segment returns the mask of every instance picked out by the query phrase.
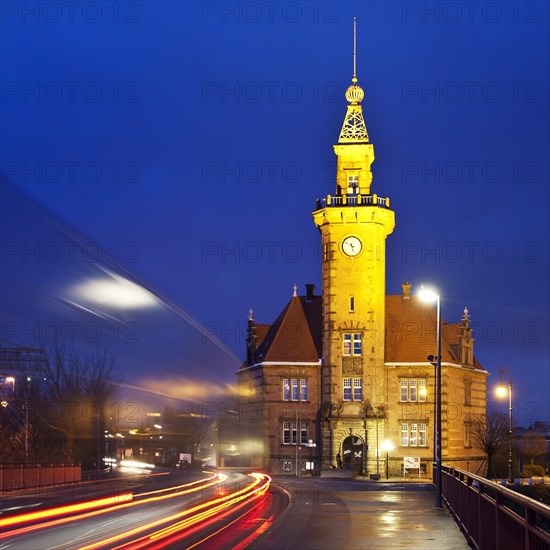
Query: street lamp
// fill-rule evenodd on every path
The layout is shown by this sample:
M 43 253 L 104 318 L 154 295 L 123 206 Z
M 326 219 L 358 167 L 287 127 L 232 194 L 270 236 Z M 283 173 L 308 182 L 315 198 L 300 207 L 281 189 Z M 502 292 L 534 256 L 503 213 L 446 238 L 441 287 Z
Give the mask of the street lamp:
M 310 438 L 306 444 L 306 445 L 309 449 L 309 457 L 310 467 L 313 475 L 314 468 L 312 462 L 311 456 L 312 448 L 316 448 L 316 443 L 311 439 Z
M 436 301 L 437 322 L 436 329 L 437 351 L 435 367 L 436 369 L 436 417 L 435 431 L 436 435 L 435 449 L 436 471 L 435 479 L 436 499 L 435 507 L 442 508 L 442 502 L 441 486 L 442 476 L 442 459 L 441 436 L 441 299 L 439 293 L 432 289 L 426 288 L 422 284 L 417 296 L 423 301 L 432 303 Z
M 394 446 L 392 442 L 388 440 L 384 440 L 381 446 L 382 450 L 386 451 L 386 480 L 390 479 L 389 478 L 389 452 L 394 449 Z
M 505 397 L 508 393 L 509 403 L 509 449 L 508 472 L 508 484 L 514 484 L 513 469 L 513 443 L 512 439 L 513 435 L 513 419 L 512 396 L 512 384 L 511 379 L 508 383 L 508 388 L 505 387 L 502 381 L 502 372 L 501 375 L 500 385 L 497 387 L 496 392 L 498 397 Z

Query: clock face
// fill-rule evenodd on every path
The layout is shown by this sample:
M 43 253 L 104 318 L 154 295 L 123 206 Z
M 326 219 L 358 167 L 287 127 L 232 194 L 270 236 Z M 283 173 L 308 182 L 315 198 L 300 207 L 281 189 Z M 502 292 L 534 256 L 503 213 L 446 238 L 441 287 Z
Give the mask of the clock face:
M 355 256 L 360 253 L 362 247 L 362 243 L 358 238 L 353 236 L 348 236 L 350 237 L 345 238 L 342 244 L 342 248 L 345 254 L 349 256 Z

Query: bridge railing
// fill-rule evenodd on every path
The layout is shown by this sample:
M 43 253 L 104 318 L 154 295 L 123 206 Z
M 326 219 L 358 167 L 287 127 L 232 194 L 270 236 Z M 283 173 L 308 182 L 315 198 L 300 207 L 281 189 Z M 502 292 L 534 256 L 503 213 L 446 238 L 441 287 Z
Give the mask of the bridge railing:
M 442 495 L 452 513 L 472 545 L 479 550 L 548 550 L 550 546 L 550 507 L 491 481 L 462 470 L 443 466 L 442 485 Z

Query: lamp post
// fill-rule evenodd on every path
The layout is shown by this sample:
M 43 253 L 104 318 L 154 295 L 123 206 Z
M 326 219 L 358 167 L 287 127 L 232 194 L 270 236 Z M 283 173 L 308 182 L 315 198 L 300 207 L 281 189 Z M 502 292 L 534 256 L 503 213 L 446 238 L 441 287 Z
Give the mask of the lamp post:
M 389 478 L 389 451 L 393 450 L 394 446 L 392 442 L 388 440 L 384 440 L 381 446 L 382 450 L 386 451 L 386 480 L 390 479 Z
M 312 448 L 316 448 L 316 443 L 311 439 L 310 438 L 306 444 L 306 445 L 309 449 L 309 461 L 312 475 L 313 475 L 314 469 L 314 468 L 312 464 L 311 454 L 312 452 Z
M 436 410 L 435 414 L 436 418 L 435 427 L 435 465 L 436 467 L 435 478 L 436 500 L 435 507 L 442 508 L 442 495 L 441 491 L 442 471 L 441 420 L 441 322 L 441 301 L 439 293 L 432 289 L 426 288 L 422 285 L 418 295 L 421 300 L 427 302 L 436 302 L 436 317 L 437 321 L 436 328 L 437 354 L 435 359 L 436 379 Z
M 500 384 L 497 388 L 496 392 L 499 397 L 505 397 L 508 393 L 509 403 L 509 449 L 508 472 L 508 477 L 507 484 L 514 484 L 513 469 L 513 443 L 512 439 L 513 435 L 513 418 L 512 395 L 512 384 L 511 379 L 508 383 L 508 388 L 505 387 L 502 382 L 502 372 Z

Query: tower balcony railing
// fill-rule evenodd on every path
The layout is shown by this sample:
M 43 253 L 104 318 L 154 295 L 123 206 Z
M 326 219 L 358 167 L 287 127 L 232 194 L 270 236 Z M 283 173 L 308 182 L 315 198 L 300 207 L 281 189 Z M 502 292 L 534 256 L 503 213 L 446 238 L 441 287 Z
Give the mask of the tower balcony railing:
M 339 195 L 333 196 L 329 195 L 322 201 L 325 202 L 327 207 L 345 206 L 378 206 L 388 208 L 390 208 L 390 198 L 379 197 L 377 194 L 367 195 L 355 194 L 357 195 Z

